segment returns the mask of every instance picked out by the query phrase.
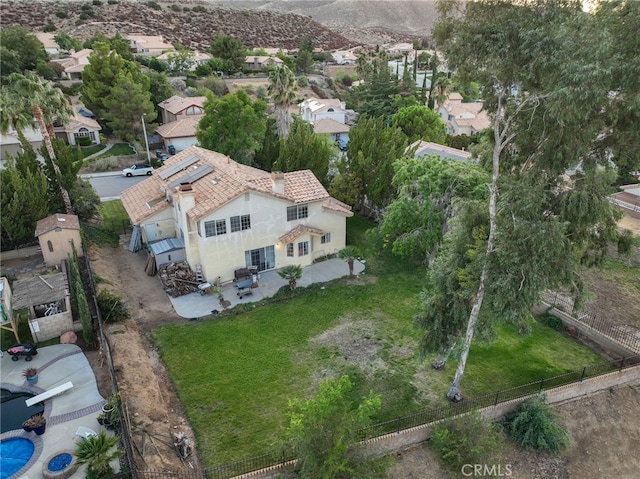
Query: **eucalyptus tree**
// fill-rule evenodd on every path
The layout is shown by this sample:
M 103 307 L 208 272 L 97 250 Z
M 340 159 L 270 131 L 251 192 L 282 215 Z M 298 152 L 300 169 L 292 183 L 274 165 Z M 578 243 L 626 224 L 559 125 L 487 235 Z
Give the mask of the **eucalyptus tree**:
M 423 307 L 415 321 L 425 329 L 425 346 L 446 352 L 459 340 L 461 354 L 455 375 L 447 395 L 452 401 L 461 399 L 460 386 L 470 346 L 478 325 L 483 335 L 490 336 L 492 318 L 512 322 L 525 332 L 530 311 L 544 289 L 564 286 L 579 294 L 582 288 L 577 271 L 579 264 L 600 260 L 603 244 L 615 235 L 615 213 L 606 199 L 608 158 L 594 148 L 608 129 L 602 114 L 610 102 L 611 69 L 610 34 L 595 25 L 595 17 L 583 12 L 579 1 L 535 0 L 512 1 L 486 0 L 465 3 L 445 0 L 439 3 L 441 18 L 434 28 L 434 36 L 450 67 L 463 78 L 471 76 L 481 84 L 487 110 L 492 120 L 493 135 L 490 165 L 491 179 L 488 183 L 487 225 L 474 209 L 462 208 L 458 223 L 441 249 L 431 275 L 433 283 L 445 263 L 456 268 L 464 283 L 448 284 L 435 303 L 429 293 L 423 294 Z M 474 244 L 473 255 L 460 249 L 461 236 Z M 577 168 L 577 174 L 567 180 L 566 171 Z
M 278 138 L 283 140 L 287 138 L 291 124 L 291 118 L 290 107 L 296 98 L 296 89 L 295 76 L 291 70 L 285 65 L 277 65 L 269 71 L 268 77 L 269 81 L 267 92 L 274 103 L 274 109 Z
M 0 131 L 6 133 L 10 125 L 20 130 L 32 125 L 35 120 L 43 137 L 43 142 L 53 169 L 58 180 L 58 184 L 67 214 L 74 214 L 68 190 L 63 185 L 61 172 L 56 162 L 56 156 L 51 139 L 55 137 L 53 130 L 54 120 L 65 125 L 73 113 L 70 104 L 62 92 L 47 81 L 43 80 L 33 73 L 23 75 L 15 73 L 9 76 L 9 85 L 3 89 L 1 100 L 2 115 L 3 119 L 0 123 Z

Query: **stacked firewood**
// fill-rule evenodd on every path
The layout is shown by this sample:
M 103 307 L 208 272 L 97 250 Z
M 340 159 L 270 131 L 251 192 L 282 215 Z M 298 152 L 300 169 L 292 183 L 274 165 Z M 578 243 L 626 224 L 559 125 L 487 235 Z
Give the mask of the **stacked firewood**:
M 199 291 L 195 273 L 190 268 L 187 262 L 174 262 L 161 265 L 159 269 L 159 275 L 164 288 L 169 296 L 176 297 Z

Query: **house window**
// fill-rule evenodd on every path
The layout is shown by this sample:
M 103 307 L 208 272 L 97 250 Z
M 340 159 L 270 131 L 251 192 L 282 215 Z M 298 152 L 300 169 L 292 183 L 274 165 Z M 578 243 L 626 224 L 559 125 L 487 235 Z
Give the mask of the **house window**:
M 235 216 L 230 218 L 231 232 L 235 232 L 243 230 L 247 230 L 251 228 L 250 215 L 243 215 L 241 216 Z
M 331 233 L 326 233 L 321 236 L 321 244 L 331 243 Z
M 54 251 L 52 242 L 49 239 L 47 242 L 47 247 L 48 245 L 49 252 L 53 252 Z
M 191 106 L 186 109 L 185 112 L 186 115 L 199 115 L 203 114 L 203 112 L 202 108 L 195 106 Z
M 263 271 L 275 268 L 275 249 L 273 245 L 252 250 L 246 250 L 245 255 L 246 267 L 256 267 L 259 271 Z
M 308 218 L 308 204 L 301 204 L 303 205 L 298 205 L 287 207 L 287 221 L 291 221 L 299 219 Z
M 294 244 L 292 243 L 288 243 L 286 246 L 286 252 L 288 257 L 293 257 L 294 255 Z
M 226 220 L 223 219 L 221 220 L 206 221 L 204 224 L 205 232 L 205 237 L 210 237 L 225 234 L 227 233 L 226 224 Z
M 309 254 L 309 243 L 308 241 L 298 242 L 298 256 L 304 256 Z

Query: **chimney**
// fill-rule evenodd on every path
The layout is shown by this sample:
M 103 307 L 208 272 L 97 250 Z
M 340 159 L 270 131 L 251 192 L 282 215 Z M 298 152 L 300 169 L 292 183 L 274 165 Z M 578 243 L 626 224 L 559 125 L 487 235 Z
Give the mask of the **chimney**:
M 272 187 L 272 191 L 279 194 L 284 195 L 284 173 L 279 171 L 271 172 Z
M 185 212 L 191 210 L 195 205 L 195 198 L 193 189 L 192 184 L 186 183 L 181 183 L 177 188 L 179 195 L 179 201 L 180 209 Z

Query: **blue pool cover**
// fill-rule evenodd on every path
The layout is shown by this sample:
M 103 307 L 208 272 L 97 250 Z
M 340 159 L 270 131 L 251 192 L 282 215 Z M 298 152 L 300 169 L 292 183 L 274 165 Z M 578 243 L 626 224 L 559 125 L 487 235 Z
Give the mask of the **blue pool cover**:
M 18 437 L 0 441 L 0 479 L 5 479 L 17 472 L 31 459 L 34 451 L 34 445 L 32 441 L 28 439 Z

